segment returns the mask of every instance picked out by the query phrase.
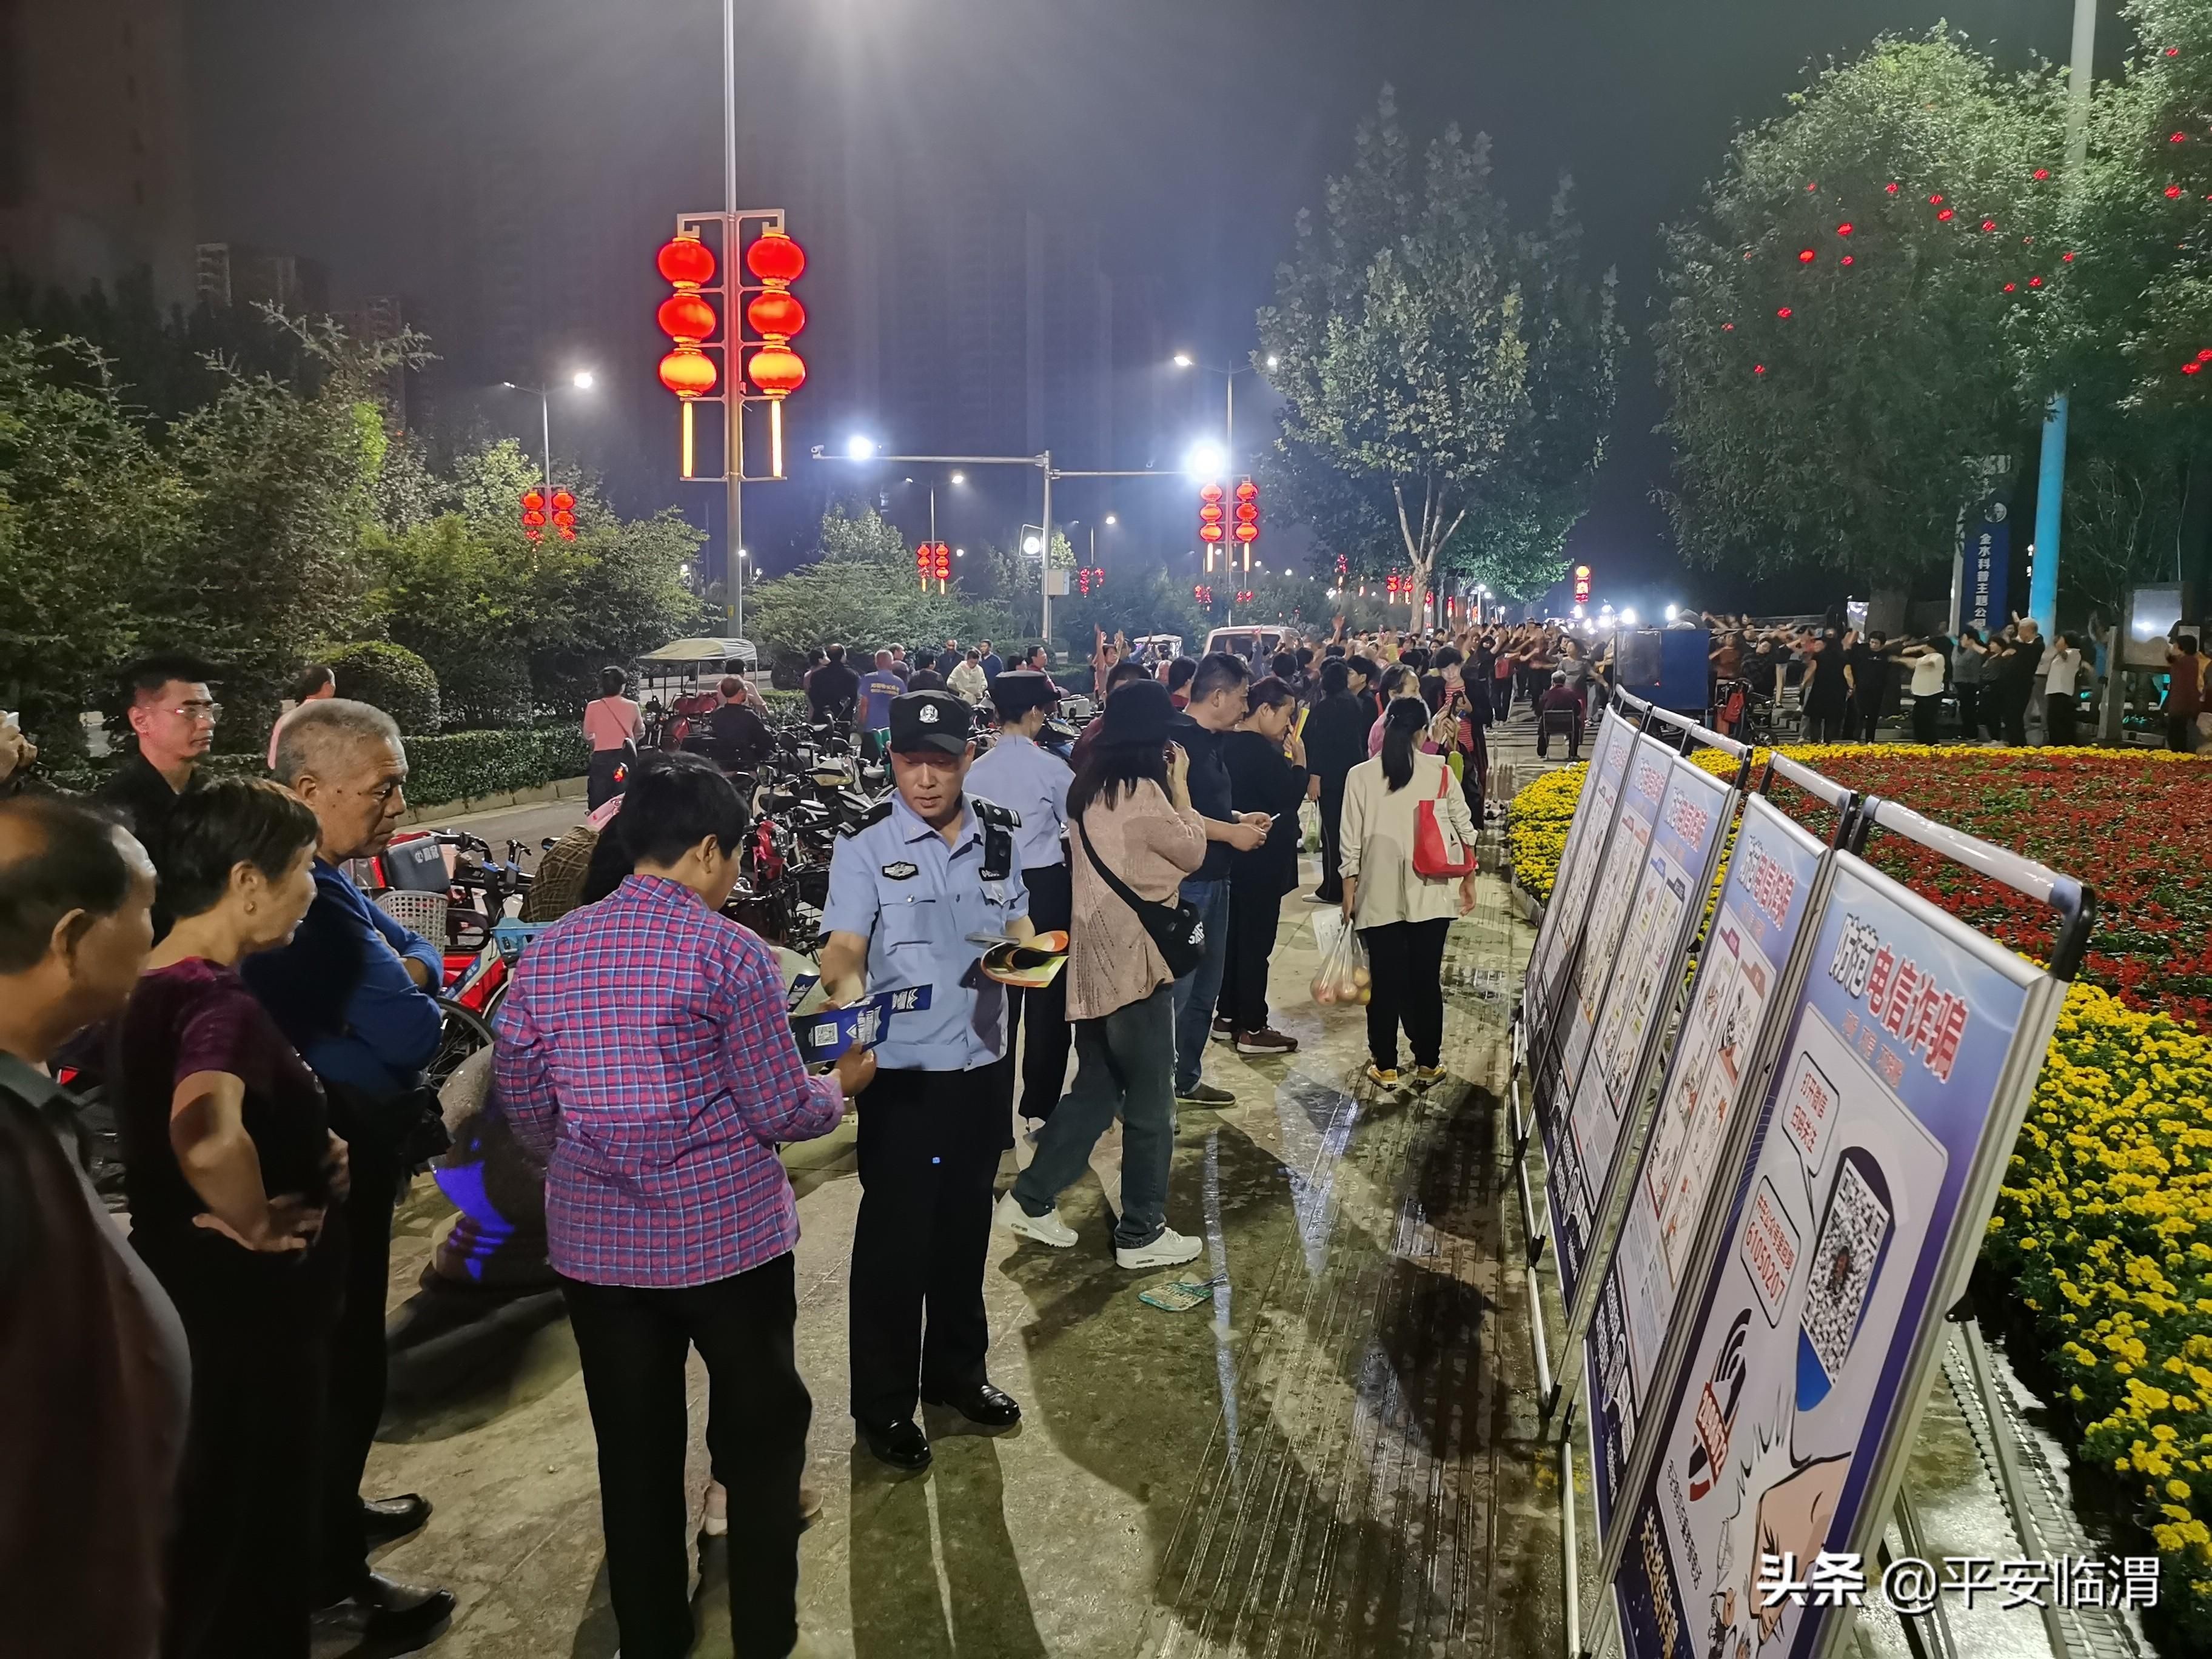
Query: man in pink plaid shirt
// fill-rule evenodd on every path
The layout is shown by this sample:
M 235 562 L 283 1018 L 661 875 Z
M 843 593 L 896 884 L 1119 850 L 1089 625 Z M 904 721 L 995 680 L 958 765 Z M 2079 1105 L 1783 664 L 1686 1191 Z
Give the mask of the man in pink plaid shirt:
M 707 1427 L 715 1479 L 729 1492 L 732 1638 L 738 1659 L 781 1659 L 795 1647 L 799 1492 L 811 1402 L 794 1362 L 796 1206 L 775 1147 L 826 1134 L 875 1072 L 871 1054 L 854 1049 L 826 1077 L 808 1074 L 789 1030 L 784 988 L 772 949 L 719 910 L 735 883 L 746 812 L 729 780 L 707 763 L 681 755 L 635 779 L 609 834 L 621 835 L 635 870 L 613 894 L 557 921 L 526 955 L 499 1021 L 495 1078 L 518 1142 L 546 1157 L 549 1250 L 570 1312 L 597 1437 L 607 1565 L 623 1649 L 633 1659 L 684 1655 L 691 1646 L 684 1483 L 686 1351 L 700 1350 L 718 1403 Z

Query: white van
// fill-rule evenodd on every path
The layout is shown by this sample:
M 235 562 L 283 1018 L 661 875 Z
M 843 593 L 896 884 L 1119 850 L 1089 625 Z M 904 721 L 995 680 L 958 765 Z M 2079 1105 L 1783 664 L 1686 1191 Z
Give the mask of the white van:
M 1274 653 L 1280 649 L 1287 632 L 1279 626 L 1242 626 L 1213 629 L 1206 636 L 1206 653 L 1228 653 L 1243 657 L 1258 673 L 1264 674 Z

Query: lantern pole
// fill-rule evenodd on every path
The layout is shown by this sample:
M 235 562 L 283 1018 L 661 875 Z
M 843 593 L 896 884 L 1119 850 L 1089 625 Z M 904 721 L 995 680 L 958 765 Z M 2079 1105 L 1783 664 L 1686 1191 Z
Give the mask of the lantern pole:
M 725 322 L 726 388 L 726 611 L 733 636 L 743 637 L 743 584 L 744 361 L 740 338 L 738 263 L 742 249 L 738 222 L 735 0 L 723 0 L 723 139 L 726 226 L 724 254 L 731 297 Z
M 1052 486 L 1054 477 L 1050 453 L 1048 449 L 1038 459 L 1043 475 L 1041 547 L 1040 597 L 1041 600 L 1041 634 L 1047 650 L 1048 662 L 1051 657 L 1050 605 L 1049 579 L 1053 526 L 1052 507 Z

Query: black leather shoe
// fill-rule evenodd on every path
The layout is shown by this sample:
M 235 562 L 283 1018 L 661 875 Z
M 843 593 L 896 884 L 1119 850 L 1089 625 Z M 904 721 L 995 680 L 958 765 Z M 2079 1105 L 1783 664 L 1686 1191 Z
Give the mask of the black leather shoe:
M 923 1396 L 927 1403 L 951 1407 L 973 1424 L 989 1428 L 1006 1428 L 1020 1422 L 1022 1413 L 1019 1404 L 1000 1389 L 987 1382 L 975 1385 L 972 1389 L 942 1396 Z
M 423 1649 L 443 1632 L 456 1607 L 456 1597 L 447 1589 L 404 1584 L 379 1574 L 371 1574 L 351 1595 L 315 1613 L 313 1622 L 319 1632 L 348 1634 L 356 1638 L 356 1644 L 384 1656 L 396 1656 Z
M 362 1501 L 363 1527 L 368 1547 L 374 1549 L 398 1540 L 422 1528 L 433 1511 L 429 1500 L 418 1494 L 409 1493 L 392 1498 Z
M 864 1423 L 858 1425 L 865 1443 L 878 1460 L 902 1471 L 918 1471 L 929 1466 L 933 1455 L 927 1437 L 910 1417 L 882 1427 Z

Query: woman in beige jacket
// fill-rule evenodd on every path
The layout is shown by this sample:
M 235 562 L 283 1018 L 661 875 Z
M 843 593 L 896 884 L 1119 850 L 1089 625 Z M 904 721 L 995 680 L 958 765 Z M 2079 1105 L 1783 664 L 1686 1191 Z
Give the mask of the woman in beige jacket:
M 1472 817 L 1443 757 L 1416 752 L 1430 716 L 1423 702 L 1403 698 L 1389 705 L 1380 756 L 1354 767 L 1347 776 L 1341 824 L 1344 916 L 1358 928 L 1369 955 L 1372 994 L 1367 1008 L 1370 1082 L 1396 1086 L 1398 1029 L 1402 1024 L 1412 1053 L 1415 1085 L 1425 1087 L 1442 1077 L 1442 955 L 1451 920 L 1474 907 L 1474 878 L 1428 878 L 1416 872 L 1413 860 L 1419 802 L 1429 799 L 1449 831 L 1471 848 L 1476 836 Z
M 1066 998 L 1079 1068 L 1073 1085 L 1039 1133 L 1035 1157 L 1000 1203 L 997 1222 L 1018 1235 L 1059 1249 L 1073 1246 L 1078 1236 L 1057 1214 L 1057 1195 L 1080 1176 L 1095 1143 L 1118 1115 L 1122 1121 L 1121 1208 L 1115 1233 L 1117 1261 L 1126 1269 L 1144 1270 L 1193 1260 L 1201 1243 L 1165 1226 L 1164 1213 L 1175 1121 L 1173 976 L 1136 912 L 1099 874 L 1103 866 L 1144 903 L 1174 903 L 1183 879 L 1203 861 L 1206 846 L 1203 821 L 1189 802 L 1185 751 L 1168 743 L 1169 692 L 1158 683 L 1139 678 L 1115 688 L 1071 787 L 1067 801 L 1073 899 Z

